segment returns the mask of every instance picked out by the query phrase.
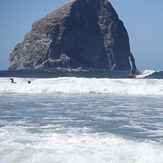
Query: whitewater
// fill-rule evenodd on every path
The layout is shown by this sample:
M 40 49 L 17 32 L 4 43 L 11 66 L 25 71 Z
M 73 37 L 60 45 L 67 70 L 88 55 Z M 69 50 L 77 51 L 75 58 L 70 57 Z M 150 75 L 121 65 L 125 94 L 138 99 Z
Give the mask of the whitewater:
M 68 77 L 46 78 L 14 78 L 14 80 L 18 84 L 11 84 L 11 81 L 7 78 L 1 78 L 0 82 L 1 86 L 0 89 L 0 93 L 26 93 L 24 94 L 31 93 L 66 93 L 75 94 L 96 93 L 117 94 L 122 94 L 143 95 L 163 95 L 163 79 L 144 79 L 144 77 L 148 76 L 154 73 L 154 71 L 147 71 L 147 70 L 142 73 L 143 74 L 137 75 L 136 79 L 119 78 L 113 79 L 115 78 L 109 79 L 111 78 L 98 78 L 72 77 Z M 27 84 L 29 80 L 33 84 Z
M 126 77 L 127 72 L 121 72 L 101 70 L 70 70 L 52 69 L 54 70 L 36 71 L 1 71 L 0 76 L 0 163 L 87 163 L 163 163 L 163 71 L 144 70 L 140 72 L 135 79 L 130 79 Z M 15 83 L 10 82 L 12 77 Z

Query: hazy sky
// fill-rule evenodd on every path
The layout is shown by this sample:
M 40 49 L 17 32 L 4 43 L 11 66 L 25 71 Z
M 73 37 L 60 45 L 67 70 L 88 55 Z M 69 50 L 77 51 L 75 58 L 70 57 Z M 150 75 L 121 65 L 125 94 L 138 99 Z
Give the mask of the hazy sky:
M 140 70 L 150 69 L 151 70 L 163 70 L 163 15 L 163 0 L 109 0 L 113 6 L 120 18 L 124 23 L 129 35 L 130 41 L 131 50 L 136 60 L 137 68 Z M 69 0 L 0 0 L 0 36 L 0 70 L 4 70 L 8 69 L 9 65 L 9 60 L 8 62 L 9 55 L 13 50 L 17 43 L 22 42 L 24 38 L 25 34 L 31 30 L 32 23 L 43 17 L 55 9 L 63 5 L 63 4 Z

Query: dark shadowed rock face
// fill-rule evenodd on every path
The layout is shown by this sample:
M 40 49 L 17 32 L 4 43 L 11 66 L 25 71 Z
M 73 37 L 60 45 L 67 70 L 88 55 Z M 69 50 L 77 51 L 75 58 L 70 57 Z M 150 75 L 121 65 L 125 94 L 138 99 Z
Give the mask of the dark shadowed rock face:
M 111 5 L 107 0 L 71 0 L 60 8 L 52 12 L 43 18 L 35 22 L 32 26 L 32 30 L 26 34 L 23 42 L 18 44 L 10 55 L 10 69 L 34 69 L 55 68 L 59 67 L 68 68 L 80 68 L 78 67 L 87 68 L 107 69 L 126 70 L 130 70 L 130 60 L 132 61 L 134 70 L 136 68 L 133 56 L 130 51 L 130 48 L 128 35 L 123 23 L 118 17 L 115 11 Z

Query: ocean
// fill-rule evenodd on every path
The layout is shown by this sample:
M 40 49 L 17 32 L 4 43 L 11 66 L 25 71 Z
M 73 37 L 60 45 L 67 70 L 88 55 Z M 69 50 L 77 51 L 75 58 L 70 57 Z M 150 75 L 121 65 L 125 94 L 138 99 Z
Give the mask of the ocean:
M 43 71 L 39 70 L 13 71 L 0 71 L 0 163 L 163 163 L 163 71 L 144 70 L 139 73 L 136 78 L 132 79 L 125 77 L 128 72 L 99 70 L 65 69 L 49 69 Z M 11 82 L 11 78 L 13 78 L 14 83 Z

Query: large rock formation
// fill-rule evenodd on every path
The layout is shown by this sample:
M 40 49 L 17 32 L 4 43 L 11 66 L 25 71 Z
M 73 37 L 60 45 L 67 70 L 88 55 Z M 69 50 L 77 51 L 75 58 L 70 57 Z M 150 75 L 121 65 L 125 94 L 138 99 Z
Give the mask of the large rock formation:
M 26 34 L 23 42 L 18 44 L 10 55 L 10 69 L 35 69 L 54 68 L 58 67 L 71 68 L 80 68 L 78 67 L 86 68 L 128 70 L 130 69 L 130 60 L 131 60 L 133 68 L 136 69 L 134 58 L 130 51 L 129 38 L 126 30 L 121 20 L 119 20 L 118 16 L 110 3 L 106 0 L 71 0 L 60 8 L 52 12 L 43 18 L 35 22 L 32 26 L 32 30 Z

